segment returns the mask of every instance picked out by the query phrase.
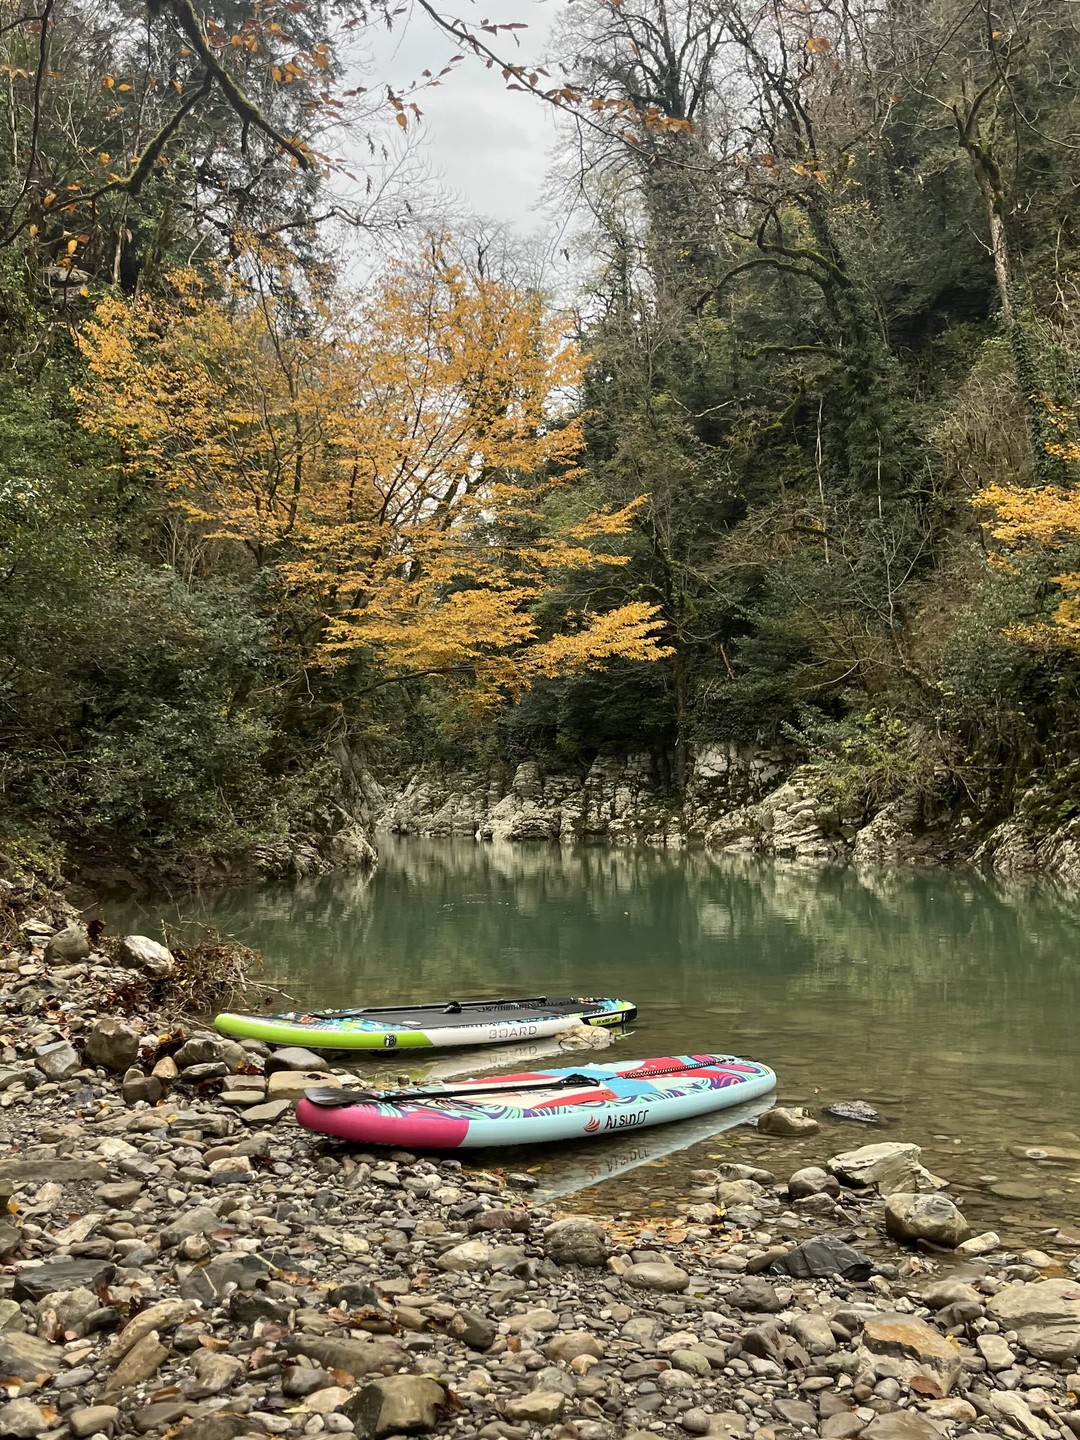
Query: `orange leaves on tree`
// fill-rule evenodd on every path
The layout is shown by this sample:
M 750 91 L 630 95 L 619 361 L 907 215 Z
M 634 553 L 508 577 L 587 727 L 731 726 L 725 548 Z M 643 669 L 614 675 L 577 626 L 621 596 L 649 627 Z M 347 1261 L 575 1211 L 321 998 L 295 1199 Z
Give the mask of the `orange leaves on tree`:
M 104 299 L 81 338 L 91 378 L 79 396 L 84 424 L 122 441 L 133 466 L 154 474 L 173 503 L 204 536 L 244 547 L 256 565 L 275 569 L 292 598 L 316 609 L 321 619 L 310 659 L 327 667 L 344 663 L 359 649 L 376 653 L 391 673 L 456 673 L 486 694 L 618 657 L 650 661 L 662 655 L 655 609 L 644 603 L 578 614 L 559 635 L 541 629 L 536 611 L 568 575 L 626 562 L 616 548 L 638 506 L 584 513 L 574 485 L 580 478 L 582 423 L 571 407 L 584 365 L 563 318 L 550 312 L 539 297 L 499 280 L 469 274 L 438 251 L 392 265 L 364 297 L 346 310 L 340 297 L 306 296 L 301 315 L 279 261 L 250 255 L 245 280 L 219 286 L 220 299 L 190 273 L 174 275 L 172 301 Z

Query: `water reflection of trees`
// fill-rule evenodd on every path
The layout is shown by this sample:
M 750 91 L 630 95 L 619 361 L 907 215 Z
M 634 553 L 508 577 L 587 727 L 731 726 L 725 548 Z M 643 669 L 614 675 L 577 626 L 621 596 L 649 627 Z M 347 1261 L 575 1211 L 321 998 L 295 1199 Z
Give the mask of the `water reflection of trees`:
M 1080 993 L 1077 907 L 1049 892 L 1010 893 L 975 875 L 806 869 L 705 852 L 669 853 L 644 849 L 384 839 L 375 875 L 339 874 L 282 885 L 213 893 L 181 904 L 179 912 L 240 936 L 265 952 L 269 975 L 307 1003 L 350 1003 L 449 994 L 619 992 L 667 1011 L 740 1014 L 756 1012 L 759 1024 L 783 1026 L 820 1009 L 830 1013 L 833 1022 L 894 1023 L 906 1013 L 948 1047 L 958 1008 L 968 1012 L 968 1029 L 992 1031 L 999 1044 L 1047 998 L 1044 1037 L 1049 1048 L 1063 1041 Z

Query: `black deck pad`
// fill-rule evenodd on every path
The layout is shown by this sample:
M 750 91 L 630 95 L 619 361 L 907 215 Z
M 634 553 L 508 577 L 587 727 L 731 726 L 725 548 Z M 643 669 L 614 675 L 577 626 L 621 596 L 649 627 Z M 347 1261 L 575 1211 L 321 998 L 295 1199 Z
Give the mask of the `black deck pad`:
M 425 1006 L 380 1007 L 299 1012 L 263 1018 L 299 1022 L 313 1018 L 328 1019 L 369 1018 L 391 1029 L 396 1027 L 427 1030 L 474 1025 L 504 1024 L 519 1020 L 524 1022 L 579 1014 L 586 1016 L 607 1013 L 601 1004 L 571 997 L 567 998 L 462 1002 L 449 1001 Z

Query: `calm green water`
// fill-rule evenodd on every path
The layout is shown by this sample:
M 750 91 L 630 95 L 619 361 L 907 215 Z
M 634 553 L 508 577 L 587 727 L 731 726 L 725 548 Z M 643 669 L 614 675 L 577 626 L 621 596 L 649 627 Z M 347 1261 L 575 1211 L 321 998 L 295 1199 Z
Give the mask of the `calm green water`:
M 1074 1223 L 1080 1182 L 1080 906 L 1045 892 L 1007 892 L 971 875 L 813 871 L 705 854 L 382 838 L 380 868 L 370 877 L 340 875 L 282 886 L 230 890 L 188 900 L 167 913 L 212 923 L 264 952 L 266 976 L 300 1006 L 559 993 L 611 994 L 635 1000 L 641 1009 L 633 1034 L 608 1055 L 730 1051 L 764 1059 L 779 1073 L 779 1101 L 820 1106 L 838 1099 L 865 1098 L 883 1113 L 882 1131 L 833 1121 L 808 1142 L 772 1140 L 742 1126 L 665 1156 L 662 1152 L 698 1136 L 661 1130 L 639 1133 L 619 1149 L 573 1148 L 521 1157 L 555 1190 L 593 1184 L 580 1203 L 598 1208 L 661 1208 L 687 1195 L 688 1172 L 718 1155 L 764 1165 L 778 1172 L 881 1137 L 920 1142 L 928 1168 L 958 1183 L 972 1221 L 1001 1228 Z M 1014 1156 L 1009 1147 L 1074 1148 L 1078 1162 L 1049 1165 Z M 110 919 L 151 933 L 165 906 L 118 909 Z M 412 1072 L 444 1074 L 492 1064 L 479 1050 Z M 520 1050 L 495 1057 L 526 1069 L 541 1053 Z M 580 1054 L 551 1063 L 581 1063 Z

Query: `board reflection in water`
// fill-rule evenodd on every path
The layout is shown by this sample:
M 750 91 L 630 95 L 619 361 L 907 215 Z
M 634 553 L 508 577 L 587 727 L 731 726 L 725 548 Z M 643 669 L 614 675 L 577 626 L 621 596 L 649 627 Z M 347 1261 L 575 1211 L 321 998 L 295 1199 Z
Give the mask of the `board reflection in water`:
M 749 1124 L 773 1105 L 772 1095 L 720 1113 L 612 1138 L 597 1143 L 587 1142 L 561 1147 L 549 1154 L 522 1149 L 499 1151 L 499 1163 L 509 1168 L 520 1166 L 540 1182 L 534 1193 L 539 1199 L 548 1200 L 583 1191 L 616 1178 L 641 1166 L 656 1162 L 712 1140 L 721 1133 Z

